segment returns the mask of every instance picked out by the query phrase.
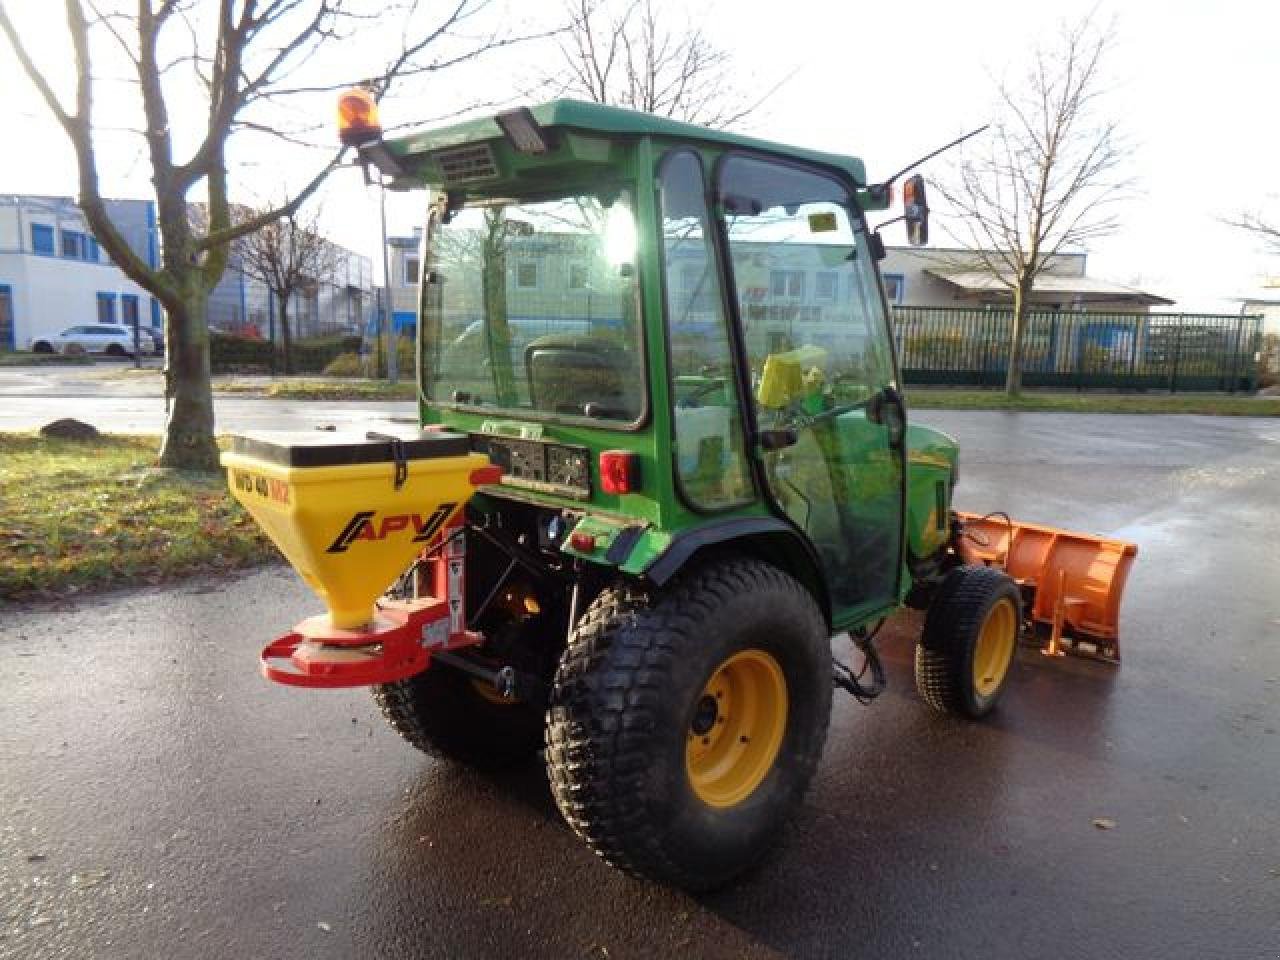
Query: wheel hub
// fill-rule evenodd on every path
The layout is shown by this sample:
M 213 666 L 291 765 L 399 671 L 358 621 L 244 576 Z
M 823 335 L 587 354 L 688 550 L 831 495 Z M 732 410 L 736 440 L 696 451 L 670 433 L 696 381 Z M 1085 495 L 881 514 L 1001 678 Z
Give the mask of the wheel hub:
M 693 793 L 712 807 L 730 807 L 745 801 L 760 785 L 774 765 L 785 733 L 788 709 L 786 681 L 776 658 L 760 649 L 748 649 L 732 655 L 713 672 L 695 706 L 686 743 L 686 771 Z
M 714 696 L 704 695 L 699 702 L 691 727 L 695 735 L 703 736 L 709 733 L 714 727 L 719 716 L 718 702 Z

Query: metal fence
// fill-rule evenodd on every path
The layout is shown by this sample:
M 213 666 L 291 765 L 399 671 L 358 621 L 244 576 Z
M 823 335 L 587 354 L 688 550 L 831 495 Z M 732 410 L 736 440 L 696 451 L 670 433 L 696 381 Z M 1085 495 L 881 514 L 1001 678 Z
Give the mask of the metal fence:
M 1055 387 L 1250 392 L 1257 390 L 1262 320 L 1261 316 L 1035 312 L 1028 315 L 1023 354 L 1023 385 Z M 1006 378 L 1012 313 L 1009 309 L 896 307 L 895 326 L 900 366 L 906 383 L 987 386 L 1002 386 Z
M 290 334 L 294 340 L 363 333 L 375 315 L 374 297 L 370 291 L 328 282 L 318 282 L 298 291 L 291 299 L 289 307 Z M 269 338 L 276 323 L 276 298 L 264 285 L 229 270 L 208 298 L 207 313 L 209 325 L 215 331 L 240 336 Z M 280 331 L 275 331 L 276 340 L 280 338 Z

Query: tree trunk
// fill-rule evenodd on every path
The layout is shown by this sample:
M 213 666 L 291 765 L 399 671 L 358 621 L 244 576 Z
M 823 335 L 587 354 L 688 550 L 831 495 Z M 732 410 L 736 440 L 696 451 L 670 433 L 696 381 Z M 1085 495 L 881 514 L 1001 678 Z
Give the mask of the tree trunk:
M 1021 394 L 1022 384 L 1023 350 L 1026 324 L 1029 305 L 1027 293 L 1027 284 L 1020 280 L 1013 292 L 1014 296 L 1012 324 L 1005 390 L 1006 396 L 1017 397 Z
M 289 294 L 277 295 L 277 312 L 282 339 L 283 355 L 283 374 L 288 375 L 292 374 L 291 353 L 291 334 L 289 325 L 288 312 Z
M 486 213 L 487 228 L 482 247 L 482 280 L 486 322 L 484 326 L 487 342 L 487 348 L 498 404 L 504 406 L 513 406 L 518 401 L 511 358 L 511 345 L 506 294 L 507 277 L 506 236 L 507 224 L 499 212 L 492 214 Z M 391 341 L 393 350 L 395 345 L 393 336 Z
M 165 380 L 170 407 L 159 459 L 160 466 L 183 469 L 213 471 L 217 469 L 219 452 L 214 439 L 214 413 L 211 386 L 209 340 L 206 312 L 207 296 L 197 275 L 193 273 L 184 288 L 184 295 L 180 304 L 169 304 L 165 323 L 166 355 Z

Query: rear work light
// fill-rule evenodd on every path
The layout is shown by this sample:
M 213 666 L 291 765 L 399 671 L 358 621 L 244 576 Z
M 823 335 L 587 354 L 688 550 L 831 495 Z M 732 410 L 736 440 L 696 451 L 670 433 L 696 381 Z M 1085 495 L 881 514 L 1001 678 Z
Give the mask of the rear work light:
M 548 133 L 538 123 L 530 110 L 526 106 L 497 114 L 495 120 L 508 142 L 519 152 L 524 154 L 539 155 L 547 153 L 552 147 Z
M 640 487 L 640 463 L 637 455 L 628 451 L 602 451 L 599 456 L 599 470 L 601 486 L 604 493 L 616 495 L 635 492 Z

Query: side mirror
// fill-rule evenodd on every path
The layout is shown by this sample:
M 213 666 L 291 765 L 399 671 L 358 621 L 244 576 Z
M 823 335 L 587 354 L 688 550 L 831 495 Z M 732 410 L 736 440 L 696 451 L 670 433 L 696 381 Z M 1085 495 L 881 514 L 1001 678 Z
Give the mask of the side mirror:
M 913 246 L 922 246 L 928 243 L 928 225 L 929 209 L 927 203 L 925 184 L 922 175 L 916 174 L 906 180 L 903 185 L 904 217 L 908 241 Z

